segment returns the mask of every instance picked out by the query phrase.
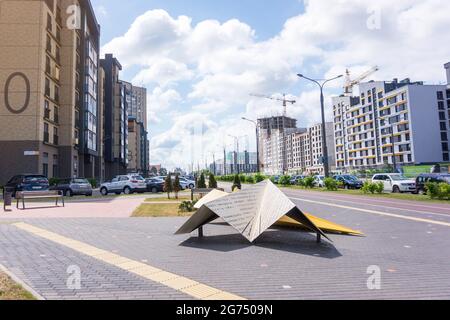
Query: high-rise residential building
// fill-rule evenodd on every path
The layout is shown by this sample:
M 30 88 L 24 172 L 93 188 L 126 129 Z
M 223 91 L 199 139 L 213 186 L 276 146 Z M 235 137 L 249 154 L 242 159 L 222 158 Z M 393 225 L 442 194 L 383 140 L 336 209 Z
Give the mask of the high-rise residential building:
M 445 64 L 444 67 L 446 71 L 447 83 L 450 88 L 450 62 L 449 62 Z
M 316 124 L 307 129 L 299 129 L 287 135 L 288 170 L 290 173 L 301 174 L 324 174 L 325 170 L 324 165 L 322 124 Z M 335 156 L 333 150 L 335 149 L 334 140 L 333 123 L 329 121 L 326 125 L 327 138 L 326 138 L 328 150 L 329 150 L 328 159 L 329 168 L 331 171 L 335 170 Z
M 261 161 L 261 171 L 267 174 L 279 174 L 287 171 L 288 163 L 287 156 L 286 135 L 288 130 L 292 129 L 296 129 L 297 120 L 295 119 L 284 116 L 277 116 L 268 118 L 258 119 L 259 137 L 258 141 Z
M 3 156 L 7 150 L 8 157 L 0 156 L 0 183 L 4 183 L 14 175 L 24 173 L 34 173 L 46 175 L 50 178 L 80 176 L 91 178 L 96 178 L 95 164 L 99 155 L 98 108 L 98 61 L 100 28 L 89 0 L 74 1 L 70 0 L 9 1 L 3 0 L 0 3 L 0 50 L 2 58 L 0 62 L 0 90 L 5 99 L 0 99 L 0 150 Z M 68 28 L 66 21 L 71 17 L 66 13 L 68 6 L 77 5 L 80 22 Z
M 399 81 L 395 79 L 391 82 L 384 81 L 361 83 L 359 87 L 360 97 L 339 97 L 333 98 L 333 104 L 336 146 L 336 165 L 339 170 L 345 171 L 357 169 L 382 168 L 386 166 L 427 163 L 445 162 L 449 161 L 449 128 L 450 92 L 446 92 L 446 85 L 425 85 L 421 82 L 412 82 L 408 79 Z
M 216 172 L 217 175 L 244 173 L 254 173 L 258 172 L 257 163 L 257 152 L 252 152 L 245 151 L 239 153 L 235 152 L 231 152 L 227 153 L 226 161 L 223 159 L 219 159 L 214 163 L 210 164 L 210 168 L 209 168 L 211 172 Z
M 120 72 L 122 69 L 120 62 L 111 54 L 106 54 L 104 59 L 100 61 L 105 76 L 104 85 L 104 147 L 105 179 L 112 179 L 114 176 L 127 173 L 128 161 L 128 131 L 127 92 L 127 86 L 122 83 L 119 79 Z

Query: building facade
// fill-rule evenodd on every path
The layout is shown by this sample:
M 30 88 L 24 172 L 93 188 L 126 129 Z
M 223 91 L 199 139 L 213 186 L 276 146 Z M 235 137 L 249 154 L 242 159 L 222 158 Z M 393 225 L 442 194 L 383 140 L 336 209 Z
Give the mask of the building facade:
M 360 97 L 348 97 L 344 96 L 333 98 L 334 125 L 336 144 L 336 165 L 338 170 L 346 171 L 358 169 L 378 169 L 394 165 L 399 166 L 426 163 L 449 162 L 448 140 L 450 133 L 450 93 L 444 85 L 425 85 L 421 82 L 412 82 L 408 79 L 399 81 L 395 79 L 391 82 L 371 82 L 359 84 Z
M 103 141 L 104 145 L 105 179 L 109 180 L 113 178 L 117 175 L 126 174 L 128 165 L 128 129 L 127 94 L 127 87 L 119 80 L 120 72 L 122 69 L 120 62 L 110 54 L 106 54 L 104 59 L 100 61 L 105 76 L 104 85 L 104 137 Z
M 91 178 L 96 178 L 95 164 L 99 155 L 98 148 L 99 141 L 98 122 L 98 61 L 100 28 L 89 0 L 71 1 L 67 0 L 23 1 L 4 1 L 0 2 L 0 49 L 2 57 L 0 64 L 0 90 L 5 99 L 0 99 L 0 154 L 5 155 L 7 150 L 9 157 L 0 157 L 0 183 L 4 183 L 14 175 L 24 173 L 42 174 L 50 178 L 80 176 Z M 80 15 L 79 24 L 69 29 L 65 22 L 69 18 L 66 13 L 69 5 L 77 5 Z
M 244 173 L 242 174 L 251 173 L 258 173 L 257 160 L 257 152 L 251 152 L 245 151 L 239 153 L 235 152 L 231 152 L 227 153 L 226 162 L 224 159 L 220 159 L 210 165 L 210 171 L 218 175 L 233 174 Z

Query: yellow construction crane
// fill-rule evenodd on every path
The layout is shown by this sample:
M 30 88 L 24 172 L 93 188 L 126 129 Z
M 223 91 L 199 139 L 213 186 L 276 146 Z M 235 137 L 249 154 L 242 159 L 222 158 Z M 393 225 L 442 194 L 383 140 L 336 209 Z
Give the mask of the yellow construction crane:
M 286 94 L 283 94 L 283 98 L 278 98 L 271 96 L 260 94 L 250 94 L 250 96 L 251 96 L 268 99 L 276 101 L 280 101 L 283 102 L 283 116 L 287 116 L 287 105 L 289 102 L 292 106 L 293 105 L 298 101 L 293 100 L 289 100 L 286 98 Z
M 352 96 L 353 94 L 353 87 L 357 85 L 363 81 L 365 79 L 376 72 L 380 69 L 377 65 L 359 76 L 355 79 L 352 80 L 350 76 L 350 72 L 347 68 L 346 73 L 346 75 L 344 89 L 344 94 L 347 96 Z

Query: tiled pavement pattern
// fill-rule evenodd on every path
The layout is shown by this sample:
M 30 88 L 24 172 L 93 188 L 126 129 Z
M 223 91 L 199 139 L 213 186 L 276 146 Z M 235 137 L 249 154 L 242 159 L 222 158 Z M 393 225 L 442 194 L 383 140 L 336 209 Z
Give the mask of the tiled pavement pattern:
M 249 299 L 450 299 L 450 231 L 448 227 L 369 214 L 296 201 L 303 210 L 362 231 L 366 234 L 365 238 L 333 236 L 334 244 L 324 243 L 317 246 L 314 236 L 293 231 L 284 232 L 272 231 L 264 234 L 253 247 L 228 227 L 219 225 L 207 226 L 205 232 L 207 237 L 202 240 L 172 234 L 185 222 L 185 218 L 133 219 L 108 219 L 104 218 L 31 220 L 28 223 L 118 254 L 134 260 L 147 262 L 151 265 Z M 117 298 L 134 298 L 133 294 L 142 298 L 186 298 L 175 291 L 126 273 L 74 252 L 17 230 L 13 226 L 4 224 L 0 226 L 1 233 L 0 262 L 24 279 L 34 280 L 34 288 L 46 297 L 92 297 L 111 297 L 111 291 L 102 286 L 112 286 Z M 67 264 L 78 264 L 82 272 L 82 291 L 73 293 L 64 290 Z M 381 290 L 368 290 L 366 283 L 368 278 L 367 268 L 372 265 L 378 265 L 382 269 Z

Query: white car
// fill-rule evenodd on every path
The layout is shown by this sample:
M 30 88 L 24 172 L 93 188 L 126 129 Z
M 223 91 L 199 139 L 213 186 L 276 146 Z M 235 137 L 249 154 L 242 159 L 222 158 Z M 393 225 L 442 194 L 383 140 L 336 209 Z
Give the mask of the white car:
M 321 188 L 325 187 L 325 176 L 320 175 L 316 175 L 318 176 L 315 176 L 315 180 L 314 181 L 315 185 Z
M 179 177 L 180 186 L 182 190 L 190 189 L 194 189 L 195 187 L 195 181 L 192 181 L 185 178 Z M 176 178 L 175 176 L 172 176 L 172 181 L 174 182 Z
M 118 176 L 110 182 L 103 183 L 100 187 L 100 192 L 104 197 L 110 193 L 114 193 L 118 195 L 122 193 L 126 194 L 139 193 L 143 193 L 147 191 L 147 185 L 145 180 L 142 176 L 138 175 L 125 175 L 121 176 Z
M 412 193 L 416 191 L 416 181 L 408 179 L 400 174 L 376 174 L 372 179 L 372 183 L 377 183 L 382 182 L 384 185 L 384 191 L 386 192 L 401 193 L 410 192 Z

